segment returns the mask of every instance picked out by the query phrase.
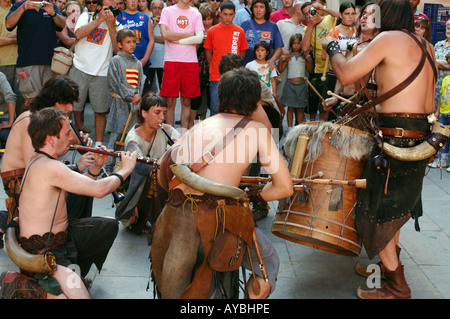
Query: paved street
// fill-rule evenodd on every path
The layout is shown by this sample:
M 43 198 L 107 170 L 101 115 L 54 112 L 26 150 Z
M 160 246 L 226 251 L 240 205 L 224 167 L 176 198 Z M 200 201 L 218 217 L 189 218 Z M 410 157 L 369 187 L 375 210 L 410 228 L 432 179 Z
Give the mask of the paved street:
M 423 199 L 424 215 L 420 220 L 421 232 L 414 231 L 414 222 L 410 221 L 403 227 L 400 238 L 401 259 L 405 267 L 406 278 L 411 288 L 413 299 L 450 299 L 450 220 L 449 216 L 450 194 L 450 174 L 444 170 L 434 169 L 429 171 L 424 180 Z M 364 264 L 375 263 L 379 260 L 368 261 L 364 248 L 360 257 L 345 257 L 317 250 L 288 241 L 272 235 L 270 230 L 275 214 L 276 203 L 272 201 L 270 215 L 260 222 L 259 226 L 272 240 L 280 257 L 281 263 L 276 291 L 271 295 L 270 299 L 356 299 L 355 291 L 359 286 L 365 286 L 365 279 L 357 275 L 354 270 L 355 262 L 359 261 Z M 148 258 L 150 248 L 146 242 L 146 235 L 133 235 L 121 225 L 119 232 L 101 273 L 92 268 L 89 277 L 94 280 L 90 292 L 94 299 L 153 299 L 153 284 L 148 285 L 150 278 L 150 264 Z M 94 199 L 94 215 L 103 216 L 114 216 L 115 208 L 112 207 L 112 196 L 109 195 L 102 199 Z M 0 249 L 0 272 L 18 269 L 11 262 L 4 249 Z M 4 200 L 6 196 L 2 188 L 0 192 L 0 210 L 5 208 Z M 92 127 L 92 115 L 88 110 L 86 116 L 88 127 Z

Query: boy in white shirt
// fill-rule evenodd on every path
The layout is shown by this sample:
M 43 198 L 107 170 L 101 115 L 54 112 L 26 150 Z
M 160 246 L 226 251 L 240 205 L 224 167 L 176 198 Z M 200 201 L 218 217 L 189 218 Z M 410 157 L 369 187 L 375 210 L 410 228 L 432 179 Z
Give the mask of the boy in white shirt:
M 246 64 L 246 68 L 247 68 L 256 73 L 259 77 L 271 90 L 275 98 L 276 96 L 276 78 L 278 75 L 277 69 L 270 70 L 267 62 L 267 58 L 270 52 L 270 48 L 268 43 L 264 41 L 260 41 L 255 44 L 254 51 L 255 51 L 256 59 Z

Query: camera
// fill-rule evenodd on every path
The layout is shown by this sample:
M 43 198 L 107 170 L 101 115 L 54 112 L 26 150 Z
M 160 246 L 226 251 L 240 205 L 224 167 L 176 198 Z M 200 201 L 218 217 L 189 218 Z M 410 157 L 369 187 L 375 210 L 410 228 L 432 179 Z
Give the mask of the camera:
M 42 2 L 34 2 L 37 9 L 38 8 L 42 8 L 46 6 L 46 4 Z
M 114 6 L 111 6 L 107 8 L 113 13 L 114 17 L 116 17 L 122 12 L 119 9 Z
M 317 10 L 313 7 L 311 7 L 309 11 L 310 15 L 313 16 L 317 13 Z

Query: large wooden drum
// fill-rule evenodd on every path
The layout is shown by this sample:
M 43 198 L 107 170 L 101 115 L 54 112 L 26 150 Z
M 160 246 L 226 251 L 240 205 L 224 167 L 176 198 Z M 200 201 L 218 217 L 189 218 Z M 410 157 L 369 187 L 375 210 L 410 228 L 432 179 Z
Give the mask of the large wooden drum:
M 272 226 L 272 232 L 277 236 L 290 241 L 317 249 L 345 256 L 359 256 L 361 249 L 361 244 L 355 228 L 354 217 L 354 211 L 357 195 L 357 190 L 356 186 L 342 185 L 318 184 L 311 182 L 313 177 L 343 181 L 353 181 L 362 177 L 364 167 L 373 144 L 372 140 L 369 135 L 356 129 L 327 122 L 321 123 L 315 122 L 296 126 L 287 137 L 284 146 L 284 152 L 290 164 L 292 176 L 309 181 L 296 186 L 296 191 L 292 197 L 280 201 L 276 216 Z M 305 152 L 299 151 L 297 145 L 299 140 L 306 138 L 307 142 Z M 297 167 L 296 162 L 300 162 L 300 167 Z

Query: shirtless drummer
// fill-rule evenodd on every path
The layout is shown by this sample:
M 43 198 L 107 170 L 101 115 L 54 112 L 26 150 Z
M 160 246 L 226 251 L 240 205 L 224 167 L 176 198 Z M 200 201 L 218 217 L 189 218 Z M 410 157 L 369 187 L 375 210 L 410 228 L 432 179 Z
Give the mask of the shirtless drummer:
M 375 81 L 378 87 L 378 96 L 374 103 L 376 112 L 376 129 L 381 131 L 383 141 L 404 150 L 426 142 L 430 134 L 430 125 L 426 116 L 434 112 L 434 93 L 436 62 L 434 58 L 433 46 L 421 37 L 414 34 L 414 17 L 408 0 L 378 0 L 376 4 L 381 16 L 380 33 L 368 46 L 352 59 L 348 60 L 341 54 L 337 42 L 329 37 L 322 44 L 329 54 L 332 67 L 341 83 L 345 85 L 353 83 L 375 69 Z M 384 159 L 388 161 L 389 170 L 380 170 L 369 160 L 364 173 L 367 183 L 367 188 L 359 191 L 355 215 L 356 227 L 370 259 L 378 255 L 381 260 L 386 282 L 382 287 L 371 290 L 358 289 L 357 296 L 366 299 L 388 299 L 411 298 L 411 291 L 405 279 L 403 266 L 399 259 L 399 239 L 400 229 L 411 217 L 415 219 L 418 231 L 418 219 L 422 214 L 421 192 L 423 179 L 428 158 L 420 158 L 409 152 L 409 160 L 404 160 L 381 154 Z M 404 88 L 390 91 L 410 77 L 414 79 Z M 380 155 L 380 149 L 376 144 L 372 150 L 371 159 Z M 389 97 L 388 92 L 395 93 Z

